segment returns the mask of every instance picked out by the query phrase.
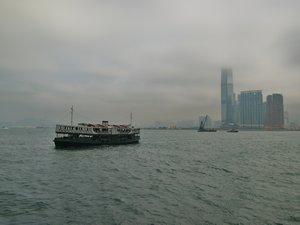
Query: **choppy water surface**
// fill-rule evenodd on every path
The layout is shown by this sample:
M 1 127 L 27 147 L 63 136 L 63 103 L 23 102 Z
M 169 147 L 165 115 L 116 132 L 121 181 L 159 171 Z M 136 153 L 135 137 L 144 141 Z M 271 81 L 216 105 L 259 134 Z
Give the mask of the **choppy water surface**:
M 195 131 L 171 130 L 141 130 L 141 144 L 111 147 L 107 146 L 73 150 L 54 150 L 54 129 L 24 129 L 13 128 L 6 130 L 0 130 L 0 224 L 300 224 L 300 156 L 300 132 L 249 132 L 229 133 L 219 131 L 215 133 L 199 133 Z

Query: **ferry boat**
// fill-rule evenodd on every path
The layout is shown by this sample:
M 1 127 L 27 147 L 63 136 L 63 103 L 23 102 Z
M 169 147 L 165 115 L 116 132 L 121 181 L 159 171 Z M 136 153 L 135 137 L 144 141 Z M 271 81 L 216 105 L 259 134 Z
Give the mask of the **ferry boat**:
M 67 125 L 57 124 L 55 132 L 57 136 L 53 140 L 56 148 L 62 147 L 75 146 L 103 145 L 114 145 L 129 144 L 138 143 L 140 139 L 140 128 L 134 128 L 131 124 L 127 125 L 112 125 L 107 122 L 109 121 L 102 121 L 102 124 L 79 123 L 78 125 L 73 125 L 73 106 L 71 109 L 71 125 Z M 132 115 L 131 120 L 132 122 Z

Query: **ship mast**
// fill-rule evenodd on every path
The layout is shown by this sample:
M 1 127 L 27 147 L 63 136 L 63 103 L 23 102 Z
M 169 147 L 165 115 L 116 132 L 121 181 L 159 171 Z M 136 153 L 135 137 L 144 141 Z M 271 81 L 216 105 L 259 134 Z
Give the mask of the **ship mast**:
M 132 116 L 132 111 L 130 114 L 130 126 L 132 126 L 132 119 L 133 121 Z
M 72 104 L 71 111 L 71 126 L 73 126 L 73 106 Z

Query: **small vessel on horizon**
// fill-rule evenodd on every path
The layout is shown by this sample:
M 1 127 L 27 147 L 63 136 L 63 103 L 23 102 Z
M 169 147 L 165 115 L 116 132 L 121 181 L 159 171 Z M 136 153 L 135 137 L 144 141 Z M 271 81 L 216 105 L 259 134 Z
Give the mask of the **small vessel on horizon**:
M 80 146 L 103 145 L 117 145 L 138 143 L 140 139 L 140 128 L 135 128 L 131 125 L 132 121 L 132 114 L 131 117 L 131 121 L 129 125 L 113 125 L 106 121 L 102 121 L 102 124 L 78 123 L 78 125 L 73 125 L 73 105 L 71 111 L 71 125 L 57 124 L 55 132 L 57 136 L 54 139 L 55 147 Z
M 231 129 L 226 131 L 231 133 L 235 133 L 239 132 L 239 130 L 235 128 L 233 128 Z
M 208 116 L 207 114 L 203 120 L 201 120 L 200 125 L 198 131 L 199 132 L 215 132 L 218 131 L 214 128 L 205 128 L 206 121 L 207 121 Z

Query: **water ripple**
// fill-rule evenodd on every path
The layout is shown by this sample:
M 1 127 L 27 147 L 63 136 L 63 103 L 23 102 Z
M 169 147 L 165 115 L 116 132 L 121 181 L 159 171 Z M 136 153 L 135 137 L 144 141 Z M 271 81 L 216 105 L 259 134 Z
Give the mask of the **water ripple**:
M 142 130 L 141 143 L 137 145 L 92 147 L 79 149 L 55 150 L 51 141 L 55 132 L 51 129 L 10 129 L 10 133 L 0 134 L 0 219 L 3 224 L 147 224 L 294 224 L 300 223 L 299 210 L 299 162 L 299 150 L 300 142 L 297 132 L 240 132 L 237 136 L 219 131 L 214 134 L 201 134 L 195 131 L 165 130 L 160 131 Z

